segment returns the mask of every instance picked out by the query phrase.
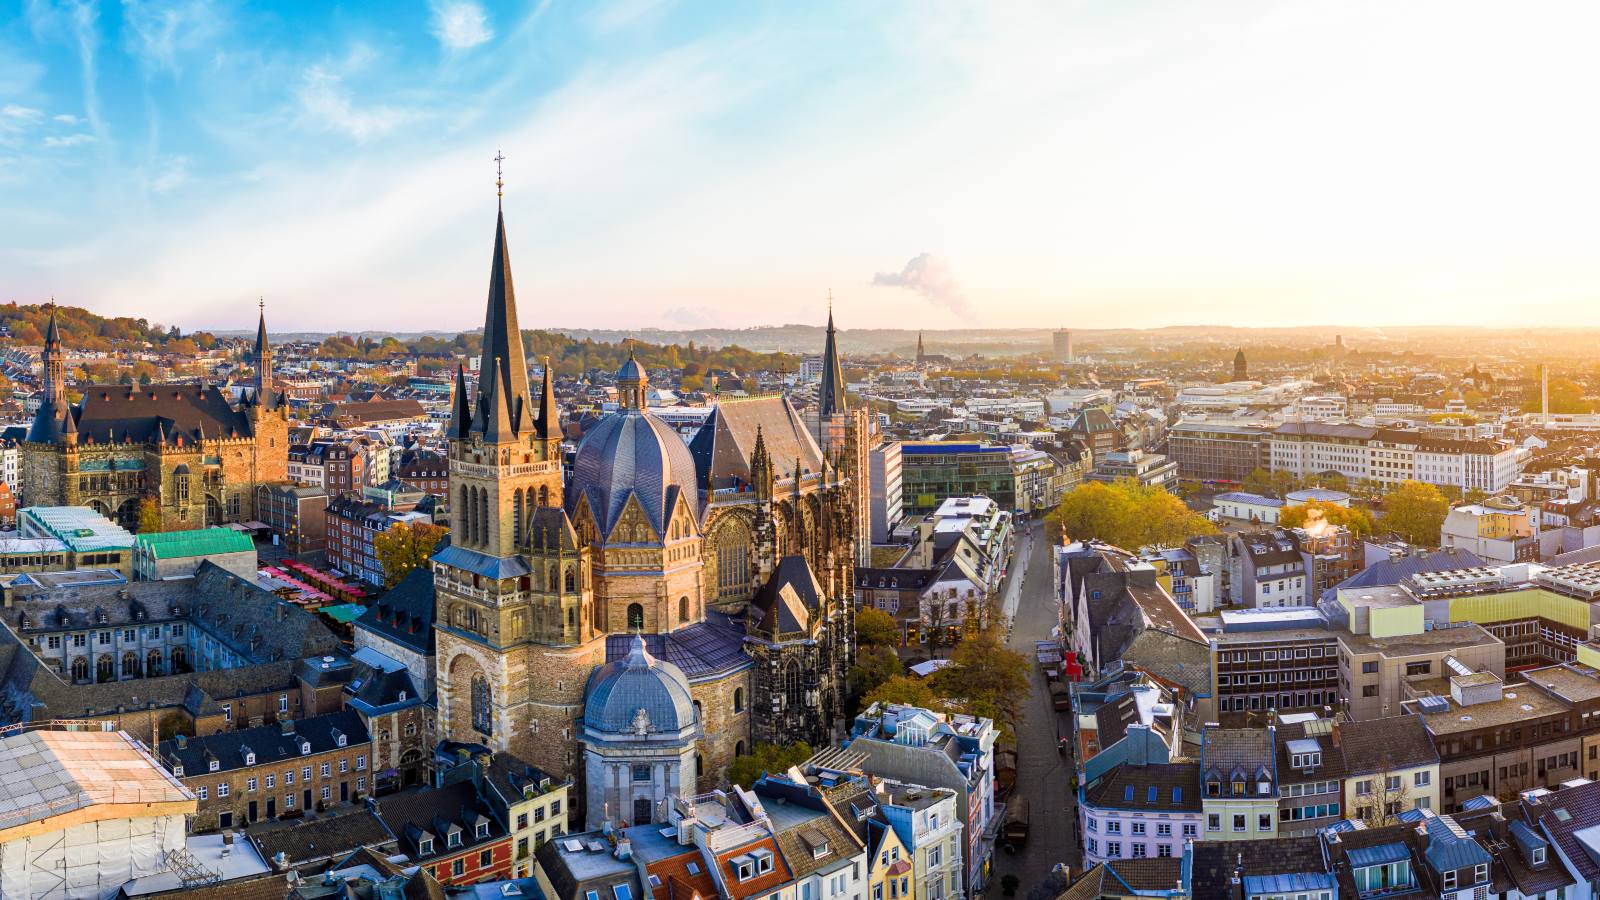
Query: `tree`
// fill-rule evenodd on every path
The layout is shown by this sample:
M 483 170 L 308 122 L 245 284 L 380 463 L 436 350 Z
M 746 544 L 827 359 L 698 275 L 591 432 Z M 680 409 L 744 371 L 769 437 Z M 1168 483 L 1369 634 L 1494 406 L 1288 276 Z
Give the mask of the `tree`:
M 1176 496 L 1160 488 L 1141 484 L 1130 478 L 1111 483 L 1089 482 L 1068 493 L 1046 519 L 1053 541 L 1065 537 L 1072 540 L 1097 539 L 1132 551 L 1151 544 L 1171 546 L 1180 544 L 1189 537 L 1216 532 L 1216 526 L 1202 515 L 1190 509 Z
M 855 623 L 856 640 L 858 647 L 878 646 L 893 647 L 900 643 L 900 633 L 899 628 L 893 617 L 887 613 L 874 607 L 866 606 L 857 611 Z
M 935 690 L 944 697 L 959 701 L 968 713 L 992 717 L 1003 730 L 1022 719 L 1023 705 L 1029 694 L 1031 665 L 1026 657 L 1005 647 L 998 628 L 988 628 L 977 632 L 956 645 L 951 654 L 951 664 L 940 670 L 932 679 Z
M 401 522 L 374 537 L 374 549 L 384 572 L 385 587 L 393 587 L 412 571 L 425 565 L 448 529 L 421 521 L 413 523 Z
M 1383 496 L 1383 515 L 1379 524 L 1385 529 L 1397 533 L 1410 543 L 1423 546 L 1438 546 L 1441 527 L 1449 511 L 1449 502 L 1436 486 L 1408 479 Z
M 1265 468 L 1255 468 L 1241 481 L 1241 489 L 1245 492 L 1261 495 L 1267 495 L 1274 489 L 1271 475 Z
M 147 495 L 140 498 L 137 504 L 135 530 L 139 533 L 160 533 L 163 529 L 163 519 L 159 504 L 155 497 Z
M 1396 774 L 1386 767 L 1367 779 L 1357 779 L 1354 808 L 1357 818 L 1371 828 L 1377 828 L 1396 823 L 1399 814 L 1405 811 L 1409 794 L 1405 776 Z
M 940 699 L 927 680 L 904 675 L 897 675 L 878 685 L 860 701 L 864 709 L 875 703 L 897 703 L 926 708 L 931 706 Z
M 903 666 L 896 652 L 892 647 L 881 645 L 866 645 L 859 649 L 855 664 L 849 669 L 848 676 L 850 690 L 852 695 L 859 696 L 866 694 L 891 678 L 903 674 Z
M 1052 871 L 1045 880 L 1031 886 L 1025 900 L 1056 900 L 1070 885 L 1068 878 L 1064 873 L 1057 871 Z
M 1279 516 L 1279 524 L 1286 528 L 1304 528 L 1315 530 L 1316 523 L 1324 522 L 1330 525 L 1345 527 L 1355 537 L 1366 537 L 1373 533 L 1375 525 L 1372 515 L 1366 510 L 1323 501 L 1313 500 L 1306 503 L 1288 506 L 1281 509 Z
M 814 754 L 812 749 L 805 741 L 786 745 L 759 743 L 754 746 L 751 753 L 736 758 L 728 770 L 728 778 L 730 783 L 746 787 L 753 785 L 765 772 L 781 772 L 810 758 Z

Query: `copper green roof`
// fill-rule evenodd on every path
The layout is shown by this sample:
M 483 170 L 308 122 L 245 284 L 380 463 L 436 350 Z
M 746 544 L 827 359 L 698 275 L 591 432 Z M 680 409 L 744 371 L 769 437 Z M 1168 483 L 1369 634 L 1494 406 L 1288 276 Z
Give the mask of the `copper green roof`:
M 366 612 L 367 606 L 349 603 L 323 607 L 318 611 L 332 618 L 341 623 L 348 624 L 361 617 Z
M 135 537 L 135 545 L 141 553 L 160 559 L 168 559 L 250 551 L 254 550 L 253 540 L 246 534 L 230 528 L 215 527 L 203 529 L 140 534 Z

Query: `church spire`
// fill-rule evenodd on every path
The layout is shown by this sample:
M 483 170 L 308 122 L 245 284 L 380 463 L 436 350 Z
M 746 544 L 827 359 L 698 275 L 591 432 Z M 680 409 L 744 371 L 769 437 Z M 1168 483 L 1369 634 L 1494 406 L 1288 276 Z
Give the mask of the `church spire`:
M 548 355 L 542 358 L 543 372 L 540 407 L 538 412 L 537 431 L 540 437 L 546 439 L 559 438 L 561 429 L 559 408 L 556 402 L 554 390 L 554 378 L 551 359 Z
M 256 384 L 256 403 L 261 404 L 270 404 L 272 397 L 272 352 L 268 338 L 264 317 L 264 297 L 258 300 L 259 317 L 255 346 Z
M 449 439 L 460 439 L 466 436 L 472 420 L 466 390 L 466 385 L 463 366 L 459 363 L 452 399 L 452 409 L 448 433 Z
M 481 424 L 495 412 L 485 409 L 492 387 L 498 392 L 509 414 L 508 427 L 501 439 L 508 440 L 517 436 L 528 424 L 533 411 L 529 396 L 529 384 L 524 351 L 517 319 L 513 281 L 502 208 L 498 213 L 487 306 L 480 361 L 480 379 L 478 392 L 479 414 L 473 426 L 481 432 Z M 491 370 L 490 361 L 497 361 Z M 497 179 L 497 193 L 501 183 Z
M 485 408 L 482 413 L 484 421 L 483 437 L 484 441 L 494 443 L 513 440 L 516 436 L 512 412 L 508 404 L 509 399 L 500 382 L 499 374 L 504 365 L 502 359 L 496 358 L 492 362 L 491 368 L 482 373 L 479 378 L 488 385 L 487 393 L 481 394 Z
M 844 379 L 838 354 L 836 333 L 832 311 L 832 293 L 830 289 L 829 294 L 829 309 L 821 376 L 818 394 L 818 416 L 824 417 L 843 412 L 846 408 Z

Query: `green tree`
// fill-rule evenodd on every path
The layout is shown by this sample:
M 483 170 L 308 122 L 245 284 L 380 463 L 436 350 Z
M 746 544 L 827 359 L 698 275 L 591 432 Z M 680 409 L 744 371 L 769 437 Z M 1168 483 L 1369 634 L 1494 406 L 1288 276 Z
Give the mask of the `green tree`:
M 426 565 L 447 530 L 443 527 L 420 521 L 415 523 L 401 522 L 374 537 L 374 549 L 384 572 L 385 587 L 394 587 L 412 571 Z
M 1190 509 L 1176 496 L 1159 488 L 1124 479 L 1113 483 L 1089 482 L 1068 493 L 1045 520 L 1053 540 L 1067 539 L 1080 540 L 1097 539 L 1132 551 L 1152 544 L 1177 545 L 1192 536 L 1215 533 L 1217 527 L 1202 515 Z
M 898 703 L 926 708 L 935 704 L 939 698 L 930 683 L 926 680 L 905 675 L 896 675 L 876 687 L 865 696 L 861 702 L 863 709 L 875 703 Z
M 904 668 L 896 652 L 892 647 L 880 645 L 869 645 L 861 647 L 857 654 L 856 662 L 851 667 L 848 673 L 849 687 L 853 696 L 860 696 L 867 694 L 891 678 L 903 674 Z
M 988 628 L 973 634 L 956 645 L 951 654 L 951 665 L 940 670 L 932 679 L 934 688 L 940 695 L 955 701 L 969 713 L 991 717 L 1005 731 L 1022 719 L 1023 707 L 1029 694 L 1031 666 L 1027 658 L 1005 646 L 998 628 Z
M 1323 521 L 1333 525 L 1345 527 L 1353 536 L 1362 537 L 1370 536 L 1374 532 L 1375 524 L 1372 515 L 1366 510 L 1323 501 L 1313 500 L 1303 504 L 1287 506 L 1280 510 L 1279 524 L 1287 528 L 1304 528 L 1310 522 Z
M 765 772 L 781 772 L 810 758 L 813 754 L 812 748 L 804 741 L 786 745 L 759 743 L 753 747 L 751 753 L 737 757 L 729 768 L 727 777 L 730 783 L 746 787 L 753 785 Z
M 1449 502 L 1436 486 L 1408 479 L 1383 496 L 1383 514 L 1379 523 L 1384 529 L 1398 534 L 1410 543 L 1422 546 L 1438 546 L 1441 527 L 1449 511 Z
M 857 647 L 879 646 L 894 647 L 900 643 L 900 632 L 896 621 L 888 613 L 871 606 L 864 606 L 856 613 L 855 628 Z
M 141 497 L 137 505 L 135 530 L 139 533 L 160 533 L 163 529 L 163 519 L 159 504 L 155 497 L 146 495 Z
M 1274 490 L 1274 484 L 1270 472 L 1263 468 L 1255 468 L 1241 481 L 1241 491 L 1261 495 L 1268 495 Z

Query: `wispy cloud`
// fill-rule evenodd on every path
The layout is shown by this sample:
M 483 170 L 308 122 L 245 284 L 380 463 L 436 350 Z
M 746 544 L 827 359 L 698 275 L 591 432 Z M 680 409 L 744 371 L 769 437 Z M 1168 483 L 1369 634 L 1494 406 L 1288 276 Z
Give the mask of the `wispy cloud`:
M 80 117 L 70 114 L 57 114 L 51 118 L 54 122 L 70 126 L 78 125 L 82 121 Z
M 97 134 L 102 133 L 104 125 L 100 115 L 98 96 L 98 74 L 97 57 L 100 39 L 98 28 L 98 7 L 94 0 L 28 0 L 26 11 L 30 28 L 36 36 L 66 42 L 74 48 L 78 57 L 85 113 L 92 128 Z
M 494 35 L 482 6 L 471 0 L 430 0 L 431 17 L 430 31 L 443 47 L 451 51 L 461 51 L 473 48 L 490 40 Z
M 95 142 L 96 137 L 92 134 L 86 133 L 76 133 L 63 136 L 49 136 L 44 139 L 43 146 L 50 148 L 64 148 L 78 146 Z
M 976 313 L 946 262 L 931 254 L 925 252 L 909 260 L 899 273 L 879 272 L 873 278 L 872 285 L 882 287 L 897 287 L 913 291 L 932 303 L 969 320 L 976 318 Z
M 222 30 L 222 20 L 214 6 L 205 0 L 123 0 L 124 36 L 127 51 L 148 68 L 168 71 L 177 74 L 181 68 L 181 57 L 208 45 Z
M 165 194 L 180 187 L 188 182 L 189 176 L 190 159 L 185 156 L 178 156 L 166 161 L 154 178 L 151 180 L 149 188 L 152 193 L 159 194 Z
M 675 0 L 611 0 L 613 1 L 596 7 L 588 19 L 590 27 L 603 34 L 621 30 L 655 19 L 662 15 L 674 5 Z
M 359 140 L 364 140 L 387 133 L 409 117 L 405 111 L 382 105 L 360 108 L 355 103 L 341 76 L 322 65 L 313 65 L 305 71 L 298 95 L 302 108 L 313 124 L 326 129 L 341 132 Z
M 41 110 L 14 104 L 9 104 L 0 108 L 0 116 L 17 122 L 30 123 L 39 121 L 44 115 Z

